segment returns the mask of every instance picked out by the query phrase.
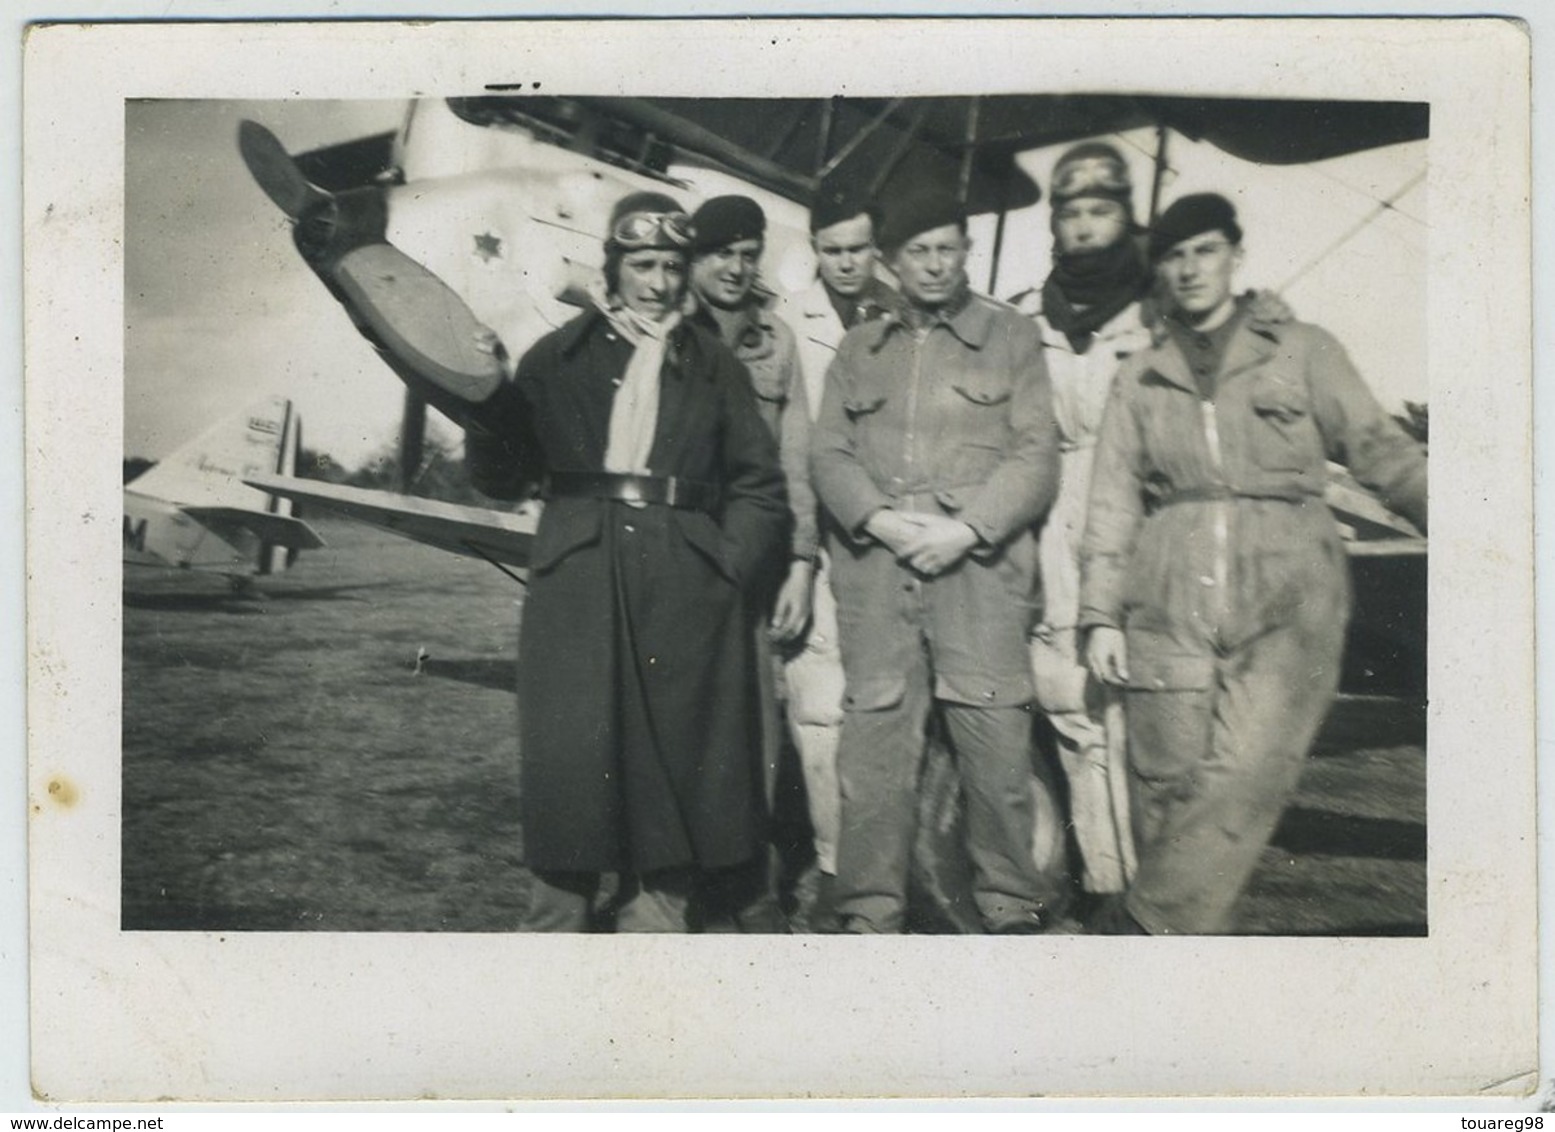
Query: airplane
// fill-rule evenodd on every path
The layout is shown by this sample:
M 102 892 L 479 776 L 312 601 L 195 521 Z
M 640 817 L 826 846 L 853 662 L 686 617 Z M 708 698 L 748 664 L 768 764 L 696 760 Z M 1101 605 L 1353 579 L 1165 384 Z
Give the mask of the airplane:
M 630 191 L 667 189 L 688 203 L 722 192 L 748 192 L 760 199 L 768 215 L 767 262 L 791 261 L 808 255 L 807 208 L 721 171 L 627 161 L 613 150 L 592 152 L 559 144 L 559 127 L 525 129 L 492 117 L 481 99 L 415 100 L 398 130 L 293 156 L 259 123 L 240 123 L 237 143 L 250 172 L 271 200 L 293 221 L 295 247 L 390 366 L 407 382 L 399 466 L 406 476 L 419 467 L 428 402 L 458 423 L 464 405 L 482 400 L 504 379 L 503 366 L 480 336 L 489 327 L 514 361 L 528 344 L 574 317 L 600 273 L 597 264 L 610 206 Z M 405 367 L 421 368 L 430 381 L 421 381 Z
M 297 250 L 406 387 L 400 466 L 404 475 L 419 467 L 427 404 L 463 427 L 506 378 L 506 368 L 528 344 L 573 316 L 586 299 L 610 204 L 630 190 L 665 189 L 695 196 L 735 190 L 757 196 L 770 216 L 765 262 L 784 266 L 808 255 L 807 206 L 816 193 L 846 190 L 882 194 L 923 175 L 956 183 L 969 212 L 996 216 L 989 283 L 997 279 L 1006 214 L 1041 198 L 1017 158 L 1032 148 L 1153 125 L 1159 135 L 1149 216 L 1157 214 L 1172 130 L 1253 162 L 1302 163 L 1427 136 L 1429 108 L 1423 104 L 1109 95 L 952 96 L 908 99 L 660 99 L 500 95 L 413 101 L 401 129 L 293 156 L 267 128 L 248 120 L 239 125 L 238 148 L 255 181 L 292 221 Z M 1326 497 L 1355 557 L 1423 555 L 1426 540 L 1335 467 Z M 356 517 L 445 548 L 465 548 L 471 523 L 491 522 L 491 539 L 504 546 L 511 517 L 465 513 L 449 529 L 408 494 L 349 501 Z M 348 504 L 311 483 L 270 481 L 266 488 L 343 512 Z M 519 566 L 517 548 L 497 561 Z
M 289 400 L 274 395 L 226 418 L 131 481 L 124 489 L 123 560 L 127 564 L 214 572 L 227 576 L 234 591 L 247 591 L 253 577 L 276 573 L 291 565 L 299 551 L 323 547 L 323 539 L 306 523 L 294 517 L 293 502 L 244 484 L 244 478 L 263 473 L 295 474 L 300 440 L 300 422 Z
M 1296 164 L 1428 136 L 1428 107 L 1422 104 L 1171 98 L 1124 95 L 1031 95 L 757 100 L 494 96 L 413 102 L 402 130 L 294 156 L 262 124 L 243 122 L 238 147 L 256 183 L 291 220 L 298 252 L 406 387 L 401 468 L 416 468 L 427 404 L 462 426 L 479 428 L 477 408 L 508 378 L 507 365 L 541 334 L 573 316 L 593 276 L 610 204 L 634 189 L 669 189 L 688 201 L 731 190 L 759 197 L 770 218 L 766 263 L 782 264 L 795 249 L 807 256 L 807 207 L 819 193 L 841 191 L 889 197 L 894 187 L 924 176 L 955 183 L 969 214 L 994 217 L 987 287 L 997 280 L 1007 214 L 1036 202 L 1041 192 L 1016 160 L 1031 149 L 1152 126 L 1158 135 L 1149 217 L 1158 213 L 1172 131 L 1259 163 Z M 1341 525 L 1358 579 L 1376 572 L 1402 612 L 1389 609 L 1381 639 L 1423 683 L 1425 538 L 1335 468 L 1326 498 Z M 476 508 L 456 508 L 389 493 L 365 493 L 276 476 L 249 477 L 262 490 L 329 508 L 432 545 L 522 568 L 533 519 Z M 915 856 L 916 914 L 930 930 L 976 931 L 958 833 L 959 792 L 954 775 L 930 755 L 923 794 L 925 842 Z M 1044 869 L 1062 848 L 1034 843 L 1033 857 Z

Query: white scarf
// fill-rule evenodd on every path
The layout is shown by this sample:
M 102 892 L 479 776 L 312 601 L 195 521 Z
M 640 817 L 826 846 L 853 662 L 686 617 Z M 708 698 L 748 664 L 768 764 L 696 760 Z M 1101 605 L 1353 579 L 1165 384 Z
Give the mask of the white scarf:
M 682 318 L 680 311 L 673 311 L 660 321 L 655 322 L 628 308 L 608 301 L 601 290 L 593 296 L 596 307 L 634 350 L 613 399 L 604 464 L 605 472 L 643 475 L 649 473 L 648 462 L 655 437 L 660 397 L 660 378 L 669 334 L 678 326 Z

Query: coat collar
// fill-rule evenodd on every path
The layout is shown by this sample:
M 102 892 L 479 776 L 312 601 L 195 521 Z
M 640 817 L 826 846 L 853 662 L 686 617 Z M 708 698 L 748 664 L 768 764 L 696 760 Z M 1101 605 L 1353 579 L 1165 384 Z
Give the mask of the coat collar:
M 590 306 L 556 331 L 559 351 L 563 357 L 570 357 L 575 354 L 594 328 L 606 321 L 603 314 Z
M 557 330 L 558 347 L 563 358 L 571 359 L 595 333 L 604 333 L 609 324 L 603 313 L 591 307 Z M 684 371 L 683 358 L 687 351 L 697 349 L 697 329 L 690 319 L 684 319 L 670 334 L 665 355 L 665 373 L 676 377 Z M 717 332 L 702 330 L 716 340 Z
M 821 328 L 813 324 L 820 323 L 827 327 L 844 328 L 824 282 L 817 276 L 808 287 L 794 297 L 792 310 L 797 310 L 798 318 L 793 328 L 797 331 L 807 326 L 811 334 L 822 333 Z M 866 316 L 855 325 L 874 322 L 901 312 L 905 306 L 905 301 L 893 287 L 876 277 L 866 281 L 864 289 L 854 301 L 856 306 L 865 308 Z
M 734 322 L 737 329 L 735 341 L 727 344 L 732 349 L 753 349 L 776 335 L 774 307 L 776 302 L 770 293 L 754 290 L 738 311 L 739 318 Z M 714 336 L 722 339 L 722 327 L 709 305 L 698 297 L 690 320 Z
M 1219 376 L 1224 378 L 1267 360 L 1282 341 L 1285 324 L 1268 322 L 1244 312 L 1226 345 Z M 1151 325 L 1152 346 L 1148 368 L 1167 381 L 1197 395 L 1198 387 L 1181 350 L 1172 337 L 1163 317 Z
M 1121 338 L 1129 338 L 1136 347 L 1144 340 L 1140 337 L 1146 331 L 1151 331 L 1151 345 L 1160 345 L 1160 337 L 1155 333 L 1159 328 L 1159 321 L 1151 322 L 1144 302 L 1133 302 L 1094 332 L 1094 343 L 1106 343 Z M 1044 347 L 1070 353 L 1076 352 L 1068 336 L 1054 328 L 1038 304 L 1033 311 L 1029 303 L 1023 313 L 1031 314 L 1036 322 Z
M 968 293 L 967 300 L 961 308 L 948 318 L 941 315 L 927 325 L 929 329 L 943 327 L 970 349 L 979 350 L 987 343 L 992 333 L 998 309 L 993 302 L 975 293 Z M 901 311 L 889 311 L 879 319 L 865 325 L 872 336 L 869 345 L 870 352 L 878 352 L 896 330 L 912 330 L 912 325 Z

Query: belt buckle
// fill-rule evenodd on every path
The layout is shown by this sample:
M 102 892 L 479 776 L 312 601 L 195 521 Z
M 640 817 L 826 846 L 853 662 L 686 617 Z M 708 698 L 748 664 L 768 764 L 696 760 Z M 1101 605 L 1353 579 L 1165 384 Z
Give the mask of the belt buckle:
M 671 475 L 666 478 L 664 502 L 671 507 L 680 507 L 680 482 L 676 476 Z

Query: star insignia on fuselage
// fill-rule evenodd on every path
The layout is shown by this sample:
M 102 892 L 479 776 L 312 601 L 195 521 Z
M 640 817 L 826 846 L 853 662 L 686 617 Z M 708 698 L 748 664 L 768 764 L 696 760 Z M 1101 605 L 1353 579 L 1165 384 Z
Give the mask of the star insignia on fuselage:
M 474 253 L 486 263 L 502 256 L 502 239 L 488 231 L 474 236 Z

